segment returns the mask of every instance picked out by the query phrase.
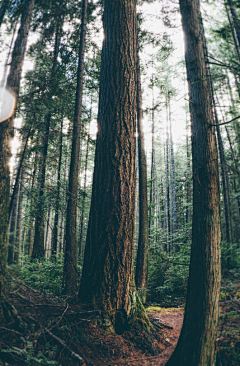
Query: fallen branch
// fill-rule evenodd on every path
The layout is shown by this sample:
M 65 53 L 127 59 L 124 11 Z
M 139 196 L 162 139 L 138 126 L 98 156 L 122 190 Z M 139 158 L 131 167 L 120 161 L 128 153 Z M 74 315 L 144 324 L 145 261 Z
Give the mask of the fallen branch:
M 163 323 L 159 322 L 160 325 L 168 329 L 173 329 L 173 327 Z
M 59 343 L 70 352 L 71 356 L 77 359 L 80 363 L 80 365 L 85 366 L 86 366 L 86 363 L 83 358 L 72 350 L 59 338 L 55 335 L 49 330 L 45 328 L 44 327 L 45 332 L 46 332 Z
M 75 358 L 80 362 L 80 366 L 86 366 L 86 363 L 82 357 L 76 353 L 65 344 L 64 341 L 63 341 L 55 335 L 48 329 L 46 328 L 41 324 L 41 329 L 42 327 L 43 331 L 47 333 L 59 343 L 70 352 L 71 356 Z M 40 323 L 38 321 L 31 316 L 28 316 L 28 318 L 32 320 L 36 323 Z M 67 310 L 68 306 L 65 310 L 66 312 Z

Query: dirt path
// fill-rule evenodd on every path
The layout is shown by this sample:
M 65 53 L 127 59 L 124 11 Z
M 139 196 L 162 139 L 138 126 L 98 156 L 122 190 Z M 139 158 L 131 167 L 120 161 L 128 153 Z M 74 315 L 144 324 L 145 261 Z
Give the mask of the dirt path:
M 163 309 L 159 308 L 160 311 L 148 311 L 149 316 L 154 324 L 158 323 L 163 327 L 159 332 L 162 339 L 159 345 L 162 351 L 160 355 L 139 359 L 128 359 L 125 365 L 138 366 L 136 365 L 153 366 L 164 366 L 170 357 L 174 350 L 178 340 L 182 326 L 184 313 L 183 309 Z

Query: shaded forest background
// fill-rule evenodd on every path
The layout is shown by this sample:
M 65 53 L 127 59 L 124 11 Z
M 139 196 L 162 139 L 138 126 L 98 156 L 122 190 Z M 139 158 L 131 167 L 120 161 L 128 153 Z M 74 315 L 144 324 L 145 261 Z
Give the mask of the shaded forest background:
M 16 114 L 14 132 L 20 143 L 11 165 L 11 191 L 10 200 L 7 262 L 13 276 L 19 276 L 24 283 L 42 292 L 70 300 L 79 286 L 83 265 L 91 198 L 96 141 L 101 55 L 103 1 L 89 1 L 84 22 L 83 1 L 52 1 L 36 0 L 31 17 L 25 70 L 21 82 Z M 136 185 L 134 264 L 136 268 L 136 280 L 138 285 L 139 237 L 146 231 L 148 251 L 145 264 L 148 280 L 139 283 L 138 289 L 143 302 L 159 304 L 164 307 L 185 306 L 189 268 L 192 234 L 192 170 L 190 118 L 184 55 L 179 57 L 174 38 L 181 30 L 178 1 L 138 1 L 138 43 L 142 84 L 143 134 L 139 129 L 137 134 Z M 239 110 L 240 80 L 240 1 L 201 1 L 201 8 L 208 52 L 208 66 L 211 72 L 214 118 L 218 145 L 221 191 L 221 261 L 223 277 L 220 300 L 232 300 L 231 292 L 235 290 L 239 280 L 240 252 L 240 170 L 239 162 L 240 146 Z M 14 45 L 25 10 L 26 1 L 3 1 L 0 5 L 1 45 L 5 59 L 2 86 L 6 83 Z M 140 152 L 144 142 L 139 140 L 142 135 L 145 141 L 147 180 L 147 194 L 143 197 L 140 182 L 143 163 Z M 144 224 L 141 218 L 140 207 L 144 199 L 148 206 Z M 160 26 L 156 33 L 149 31 L 148 25 L 152 21 Z M 82 105 L 77 105 L 79 86 L 82 77 Z M 155 4 L 158 13 L 149 15 Z M 84 55 L 81 78 L 79 66 Z M 74 151 L 76 166 L 72 166 Z M 182 132 L 175 132 L 177 126 Z M 75 178 L 70 176 L 74 170 Z

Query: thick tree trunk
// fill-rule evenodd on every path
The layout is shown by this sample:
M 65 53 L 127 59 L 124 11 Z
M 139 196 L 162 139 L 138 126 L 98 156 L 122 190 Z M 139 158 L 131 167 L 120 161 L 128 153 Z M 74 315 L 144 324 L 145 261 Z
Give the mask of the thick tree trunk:
M 190 109 L 192 126 L 193 181 L 193 220 L 192 245 L 190 267 L 185 314 L 183 326 L 177 346 L 166 366 L 193 366 L 214 365 L 215 346 L 217 331 L 219 294 L 220 290 L 220 239 L 221 241 L 219 207 L 220 203 L 218 162 L 216 140 L 214 128 L 210 125 L 214 124 L 213 115 L 211 107 L 212 101 L 210 80 L 207 72 L 203 47 L 202 30 L 199 24 L 199 9 L 197 0 L 180 0 L 180 8 L 182 16 L 182 22 L 185 35 L 186 55 L 185 55 L 189 88 Z
M 91 205 L 83 269 L 79 295 L 80 300 L 90 304 L 95 308 L 100 310 L 104 321 L 103 325 L 109 330 L 121 333 L 133 322 L 136 317 L 147 319 L 134 287 L 133 268 L 133 252 L 134 230 L 135 202 L 136 114 L 136 40 L 137 34 L 136 5 L 134 0 L 106 0 L 103 20 L 105 35 L 102 52 L 97 139 Z
M 88 0 L 82 0 L 82 14 L 81 31 L 79 51 L 76 97 L 72 139 L 72 143 L 71 158 L 69 176 L 68 200 L 67 204 L 66 227 L 66 241 L 64 263 L 64 279 L 63 277 L 64 292 L 69 295 L 76 296 L 77 294 L 77 257 L 78 259 L 77 250 L 77 200 L 78 186 L 79 164 L 81 129 L 82 122 L 81 118 L 82 112 L 83 83 L 84 65 L 85 43 L 86 35 L 87 13 Z
M 147 290 L 148 266 L 148 239 L 149 235 L 148 224 L 148 213 L 147 190 L 147 173 L 146 158 L 144 144 L 144 139 L 142 123 L 142 99 L 141 82 L 140 65 L 139 50 L 137 53 L 137 121 L 138 143 L 138 151 L 139 173 L 139 232 L 138 245 L 135 277 L 136 285 L 138 291 L 141 299 L 144 304 L 146 302 Z
M 10 143 L 13 127 L 13 118 L 12 118 L 0 124 L 0 321 L 4 316 L 3 308 L 6 308 L 7 295 L 6 278 L 7 234 L 9 218 L 9 197 L 10 189 L 9 166 L 9 159 L 11 154 Z M 18 33 L 13 50 L 10 71 L 7 81 L 7 88 L 13 92 L 17 100 L 19 92 L 20 83 L 22 68 L 26 47 L 29 29 L 32 16 L 32 13 L 35 1 L 33 0 L 29 0 L 24 8 L 21 20 L 21 24 Z

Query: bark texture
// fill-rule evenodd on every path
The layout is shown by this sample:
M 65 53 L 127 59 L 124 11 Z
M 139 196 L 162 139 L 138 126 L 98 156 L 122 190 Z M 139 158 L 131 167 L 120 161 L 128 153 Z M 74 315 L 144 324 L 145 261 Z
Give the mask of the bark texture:
M 215 132 L 213 126 L 213 115 L 211 107 L 211 87 L 209 78 L 207 73 L 203 47 L 203 40 L 199 23 L 199 15 L 198 2 L 191 0 L 180 0 L 180 8 L 182 16 L 182 22 L 185 35 L 186 53 L 185 57 L 186 61 L 189 90 L 190 108 L 192 128 L 193 181 L 193 218 L 192 247 L 185 316 L 182 331 L 176 349 L 166 366 L 214 366 L 215 344 L 217 332 L 218 312 L 220 285 L 220 243 L 221 239 L 219 209 L 219 178 L 217 150 Z
M 90 304 L 94 307 L 101 310 L 104 317 L 106 328 L 119 333 L 123 331 L 136 314 L 142 311 L 133 283 L 133 249 L 134 227 L 135 201 L 136 113 L 136 40 L 137 34 L 136 5 L 134 0 L 106 0 L 103 20 L 105 35 L 102 53 L 98 121 L 98 133 L 97 137 L 91 206 L 89 220 L 82 278 L 79 295 L 80 300 Z
M 77 252 L 78 248 L 77 241 L 77 201 L 78 185 L 79 163 L 81 129 L 82 120 L 81 122 L 82 108 L 83 86 L 84 62 L 87 16 L 87 10 L 88 0 L 82 0 L 82 13 L 81 34 L 79 52 L 76 98 L 75 103 L 75 109 L 73 129 L 71 157 L 69 177 L 68 202 L 67 205 L 66 228 L 66 241 L 64 263 L 64 289 L 65 293 L 74 296 L 77 294 Z

